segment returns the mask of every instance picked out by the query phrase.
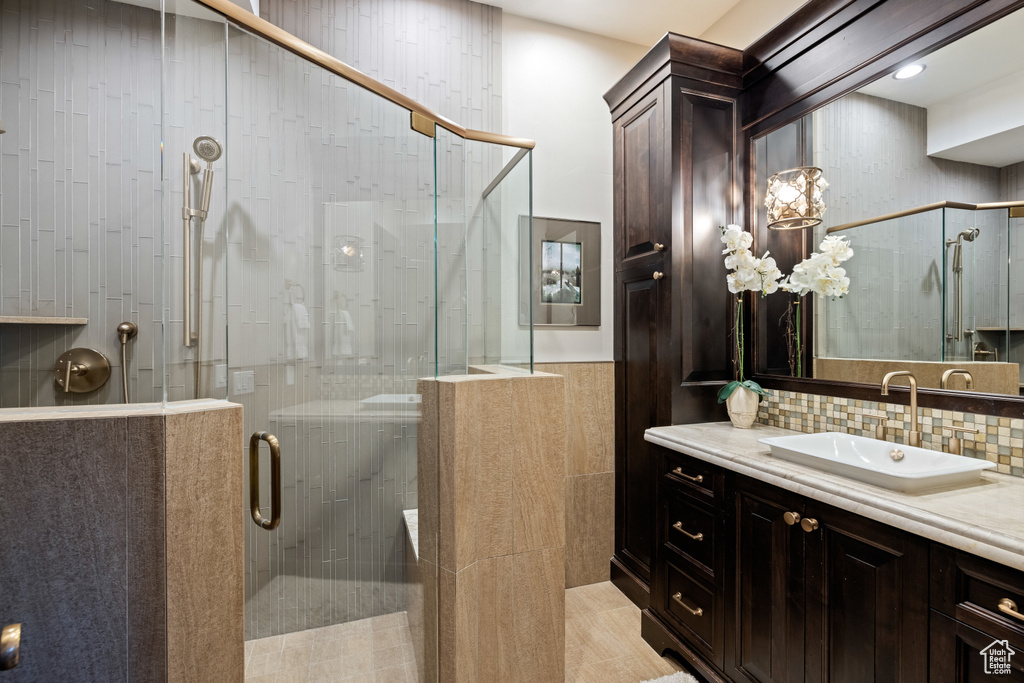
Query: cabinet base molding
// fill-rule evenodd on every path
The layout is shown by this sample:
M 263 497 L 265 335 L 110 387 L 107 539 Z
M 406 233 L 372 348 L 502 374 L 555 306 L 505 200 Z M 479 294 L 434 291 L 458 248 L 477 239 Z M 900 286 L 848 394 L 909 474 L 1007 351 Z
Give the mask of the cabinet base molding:
M 621 563 L 614 555 L 610 562 L 610 581 L 633 602 L 639 609 L 644 610 L 650 606 L 650 586 L 637 575 Z
M 641 634 L 643 638 L 660 656 L 664 656 L 667 651 L 672 651 L 686 664 L 703 680 L 712 683 L 730 683 L 730 679 L 726 678 L 719 672 L 710 666 L 684 642 L 673 635 L 667 626 L 654 614 L 648 609 L 643 609 L 641 616 Z

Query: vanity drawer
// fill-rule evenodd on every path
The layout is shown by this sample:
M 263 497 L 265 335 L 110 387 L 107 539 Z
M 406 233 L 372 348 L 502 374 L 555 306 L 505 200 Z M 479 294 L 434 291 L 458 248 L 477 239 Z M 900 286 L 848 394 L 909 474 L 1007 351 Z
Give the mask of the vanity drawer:
M 716 516 L 683 494 L 673 492 L 668 495 L 667 514 L 665 521 L 664 537 L 666 546 L 701 566 L 710 576 L 714 576 L 714 560 Z
M 705 498 L 714 502 L 719 474 L 717 468 L 703 461 L 666 449 L 658 447 L 664 455 L 662 459 L 663 467 L 662 479 L 677 488 Z
M 685 568 L 670 561 L 666 565 L 667 574 L 666 583 L 667 587 L 661 611 L 666 614 L 680 627 L 687 640 L 701 646 L 709 652 L 713 651 L 715 624 L 717 616 L 715 595 L 713 590 L 705 586 L 701 581 L 690 575 Z
M 934 607 L 961 622 L 987 633 L 1019 642 L 1024 641 L 1024 573 L 962 552 L 954 552 L 949 548 L 932 553 L 933 574 L 945 573 L 947 579 L 932 583 L 938 590 L 938 595 L 933 594 L 931 602 Z M 951 560 L 955 556 L 955 567 L 942 567 L 943 559 Z

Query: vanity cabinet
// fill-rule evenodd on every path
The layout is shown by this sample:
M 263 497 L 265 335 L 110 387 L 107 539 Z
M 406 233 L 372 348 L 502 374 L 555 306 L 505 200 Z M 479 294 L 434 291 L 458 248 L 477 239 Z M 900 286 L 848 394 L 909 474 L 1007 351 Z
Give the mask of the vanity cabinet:
M 953 683 L 995 680 L 1024 681 L 1024 599 L 1024 574 L 944 546 L 934 545 L 931 554 L 931 583 L 930 680 Z M 997 674 L 986 671 L 986 664 L 993 670 L 997 665 L 981 653 L 991 646 L 997 649 L 1007 648 L 1017 654 L 1009 656 L 1010 668 Z M 1001 604 L 1011 612 L 1000 609 Z
M 645 430 L 658 425 L 725 420 L 725 408 L 716 401 L 716 392 L 732 378 L 729 333 L 734 310 L 725 283 L 719 225 L 742 221 L 741 178 L 737 162 L 739 131 L 737 99 L 743 77 L 740 51 L 668 33 L 645 58 L 605 95 L 612 113 L 614 161 L 614 249 L 615 291 L 614 344 L 616 387 L 616 511 L 615 553 L 611 561 L 611 578 L 640 608 L 649 605 L 656 511 L 657 461 L 643 437 Z
M 660 460 L 658 532 L 650 606 L 644 615 L 644 636 L 657 650 L 674 649 L 710 679 L 761 683 L 863 683 L 867 681 L 929 681 L 929 544 L 927 540 L 652 444 Z
M 739 475 L 735 485 L 737 578 L 735 601 L 735 653 L 730 662 L 730 676 L 760 682 L 927 681 L 928 587 L 928 543 L 924 539 Z

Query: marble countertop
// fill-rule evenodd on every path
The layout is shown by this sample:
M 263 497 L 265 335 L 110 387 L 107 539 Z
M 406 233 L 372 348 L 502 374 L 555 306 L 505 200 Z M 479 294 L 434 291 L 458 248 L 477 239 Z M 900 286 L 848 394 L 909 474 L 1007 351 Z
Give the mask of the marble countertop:
M 932 490 L 914 494 L 891 491 L 772 457 L 767 446 L 758 442 L 759 438 L 792 435 L 799 432 L 757 424 L 751 429 L 735 429 L 727 422 L 649 428 L 644 436 L 648 441 L 807 497 L 1020 570 L 1024 570 L 1024 479 L 985 471 L 980 484 L 966 487 Z

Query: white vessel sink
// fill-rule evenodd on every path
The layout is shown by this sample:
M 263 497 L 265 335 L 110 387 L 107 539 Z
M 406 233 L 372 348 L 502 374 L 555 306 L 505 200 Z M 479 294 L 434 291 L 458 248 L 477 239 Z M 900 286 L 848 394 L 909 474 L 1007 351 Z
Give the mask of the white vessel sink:
M 950 454 L 843 433 L 818 433 L 760 439 L 761 443 L 767 444 L 775 457 L 892 490 L 911 492 L 927 489 L 973 483 L 979 481 L 981 471 L 994 468 L 995 464 L 983 460 Z

